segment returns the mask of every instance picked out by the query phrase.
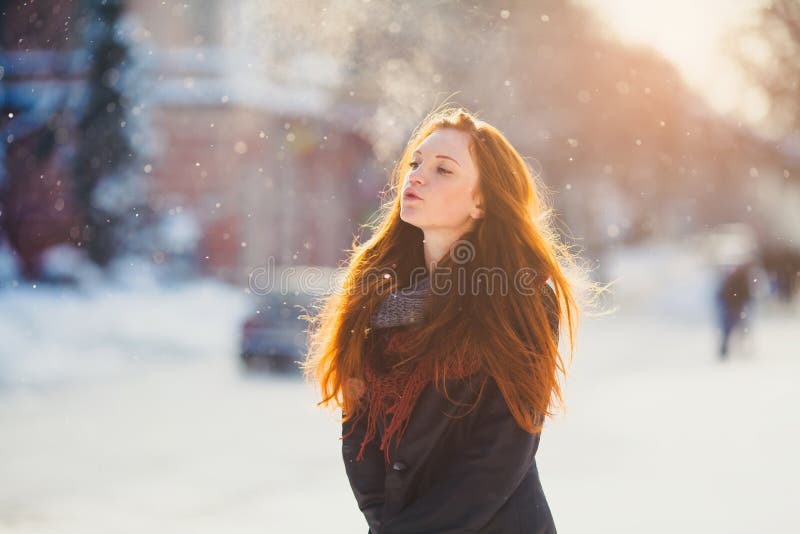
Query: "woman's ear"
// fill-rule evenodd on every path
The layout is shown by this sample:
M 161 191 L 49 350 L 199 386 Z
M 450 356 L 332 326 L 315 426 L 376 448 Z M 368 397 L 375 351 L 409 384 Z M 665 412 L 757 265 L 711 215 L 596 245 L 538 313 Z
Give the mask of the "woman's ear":
M 478 205 L 474 207 L 470 214 L 473 219 L 479 219 L 484 217 L 485 215 L 485 210 L 483 209 L 481 204 L 478 204 Z

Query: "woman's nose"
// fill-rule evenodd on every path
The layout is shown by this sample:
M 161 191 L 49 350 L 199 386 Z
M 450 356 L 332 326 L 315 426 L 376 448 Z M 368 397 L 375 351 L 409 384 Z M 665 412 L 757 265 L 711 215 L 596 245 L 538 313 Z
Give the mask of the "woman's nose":
M 424 179 L 422 178 L 420 173 L 418 169 L 410 175 L 409 180 L 412 183 L 419 184 L 424 183 Z

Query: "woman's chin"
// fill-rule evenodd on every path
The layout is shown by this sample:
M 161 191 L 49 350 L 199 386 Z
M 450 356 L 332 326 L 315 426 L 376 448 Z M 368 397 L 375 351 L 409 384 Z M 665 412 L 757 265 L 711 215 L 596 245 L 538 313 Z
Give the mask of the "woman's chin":
M 401 208 L 400 215 L 400 219 L 405 222 L 409 224 L 415 225 L 419 218 L 415 216 L 413 208 Z

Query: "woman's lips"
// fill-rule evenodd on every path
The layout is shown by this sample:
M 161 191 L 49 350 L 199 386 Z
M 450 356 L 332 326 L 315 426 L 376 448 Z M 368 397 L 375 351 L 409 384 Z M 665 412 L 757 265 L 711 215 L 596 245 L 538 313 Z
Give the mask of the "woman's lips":
M 407 200 L 422 200 L 421 198 L 417 196 L 410 192 L 406 192 L 404 195 L 404 199 Z

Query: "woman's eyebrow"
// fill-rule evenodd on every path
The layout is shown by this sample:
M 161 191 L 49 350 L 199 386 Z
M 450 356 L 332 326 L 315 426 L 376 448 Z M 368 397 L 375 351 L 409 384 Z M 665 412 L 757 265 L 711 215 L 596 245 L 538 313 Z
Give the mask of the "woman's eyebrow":
M 456 160 L 451 157 L 444 155 L 437 155 L 434 157 L 449 159 L 456 163 L 460 168 L 460 165 Z M 421 151 L 417 150 L 412 153 L 414 154 L 418 154 L 422 155 Z

